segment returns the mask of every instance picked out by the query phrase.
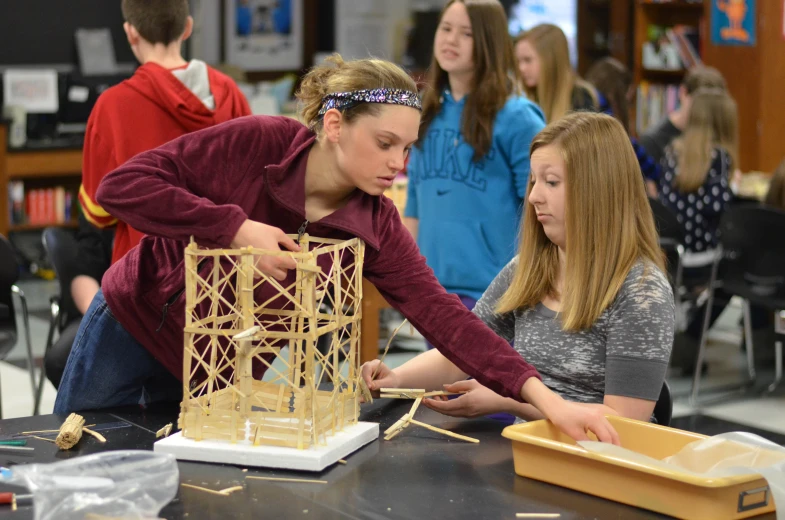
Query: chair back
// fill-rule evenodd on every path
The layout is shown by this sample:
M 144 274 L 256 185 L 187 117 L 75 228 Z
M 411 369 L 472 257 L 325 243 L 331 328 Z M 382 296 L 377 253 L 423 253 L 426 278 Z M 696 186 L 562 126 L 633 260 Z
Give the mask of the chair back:
M 719 229 L 719 238 L 722 251 L 718 277 L 722 282 L 723 289 L 729 293 L 747 299 L 752 303 L 778 309 L 785 298 L 785 211 L 765 206 L 744 205 L 730 208 L 721 217 Z
M 666 426 L 670 425 L 672 417 L 673 405 L 673 401 L 670 389 L 667 381 L 663 381 L 663 384 L 660 395 L 655 405 L 653 414 L 659 425 Z
M 0 359 L 4 359 L 17 343 L 18 336 L 15 310 L 12 292 L 12 286 L 19 280 L 19 265 L 15 251 L 6 237 L 0 235 Z

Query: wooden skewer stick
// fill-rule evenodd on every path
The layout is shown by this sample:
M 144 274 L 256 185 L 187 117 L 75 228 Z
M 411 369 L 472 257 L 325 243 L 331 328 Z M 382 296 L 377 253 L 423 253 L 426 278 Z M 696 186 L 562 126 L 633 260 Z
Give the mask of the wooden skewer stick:
M 31 435 L 31 439 L 32 438 L 49 442 L 54 443 L 56 443 L 57 442 L 53 439 L 46 438 L 33 435 Z
M 439 428 L 433 426 L 410 418 L 410 423 L 417 425 L 438 433 L 469 442 L 476 443 L 481 442 L 477 439 L 465 436 L 458 434 Z
M 365 381 L 361 376 L 358 381 L 358 385 L 363 398 L 366 403 L 373 403 L 373 397 Z
M 408 413 L 403 416 L 384 432 L 385 436 L 391 433 L 402 426 L 409 418 L 410 417 Z
M 371 378 L 372 382 L 376 378 L 386 356 L 388 352 L 390 346 L 393 340 L 397 334 L 404 325 L 409 322 L 405 318 L 402 323 L 395 329 L 388 340 L 382 356 L 380 359 L 380 363 L 377 366 Z
M 83 431 L 83 432 L 88 434 L 96 438 L 99 442 L 103 443 L 107 442 L 105 437 L 99 433 L 92 430 L 84 426 Z
M 347 463 L 347 461 L 343 459 L 339 459 L 338 458 L 337 463 L 344 465 L 348 464 Z
M 158 430 L 156 434 L 156 438 L 164 437 L 168 437 L 171 432 L 173 425 L 174 424 L 170 423 Z
M 409 413 L 409 417 L 413 418 L 418 408 L 422 401 L 423 397 L 418 397 L 415 401 Z
M 21 432 L 19 435 L 35 434 L 40 433 L 59 433 L 61 429 L 56 429 L 54 430 L 47 430 L 33 431 Z M 91 424 L 89 425 L 85 425 L 85 427 L 93 427 L 97 425 L 95 424 Z
M 533 519 L 543 519 L 556 518 L 560 518 L 561 516 L 560 514 L 540 513 L 516 513 L 516 518 Z
M 437 396 L 460 395 L 460 393 L 450 392 L 442 390 L 438 391 L 435 391 L 427 392 L 422 396 L 425 398 Z
M 219 491 L 220 493 L 228 495 L 233 493 L 237 491 L 240 491 L 244 489 L 244 487 L 240 485 L 236 486 L 223 489 Z
M 297 479 L 270 477 L 246 476 L 246 479 L 262 480 L 267 481 L 285 482 L 298 483 L 310 483 L 327 484 L 329 481 L 321 480 Z
M 234 335 L 232 339 L 235 340 L 246 339 L 253 336 L 261 330 L 260 326 L 256 325 L 246 330 L 241 332 Z
M 55 442 L 61 450 L 68 450 L 78 443 L 81 438 L 85 421 L 83 417 L 72 412 L 61 427 Z
M 206 488 L 198 486 L 185 483 L 181 483 L 181 486 L 184 487 L 198 490 L 212 494 L 216 495 L 225 496 L 229 496 L 230 493 L 227 493 L 223 491 L 219 491 Z
M 398 394 L 402 393 L 423 394 L 427 393 L 425 389 L 418 389 L 396 388 L 381 388 L 380 391 L 382 393 L 387 393 Z

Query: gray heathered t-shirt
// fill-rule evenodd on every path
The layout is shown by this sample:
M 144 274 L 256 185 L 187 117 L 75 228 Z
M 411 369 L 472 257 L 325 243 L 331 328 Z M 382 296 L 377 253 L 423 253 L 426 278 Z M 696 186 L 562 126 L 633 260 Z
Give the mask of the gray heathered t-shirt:
M 672 290 L 665 276 L 656 266 L 639 262 L 631 269 L 614 301 L 606 308 L 592 327 L 578 332 L 564 332 L 556 313 L 539 303 L 534 309 L 519 310 L 501 315 L 495 313 L 496 304 L 511 282 L 518 260 L 517 255 L 497 276 L 472 311 L 500 336 L 509 341 L 514 340 L 514 348 L 541 373 L 543 383 L 567 400 L 588 403 L 602 403 L 605 394 L 656 401 L 659 396 L 668 364 L 673 341 L 675 316 Z

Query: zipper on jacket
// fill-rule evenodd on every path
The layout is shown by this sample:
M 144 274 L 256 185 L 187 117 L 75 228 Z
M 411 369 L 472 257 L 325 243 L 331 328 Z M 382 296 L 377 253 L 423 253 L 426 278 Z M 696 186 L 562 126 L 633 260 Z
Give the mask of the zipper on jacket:
M 156 333 L 160 331 L 163 326 L 167 316 L 169 308 L 183 293 L 185 290 L 185 286 L 179 290 L 173 295 L 167 301 L 162 308 L 162 316 L 161 321 L 158 327 L 155 331 Z M 197 272 L 201 270 L 207 259 L 203 259 L 197 266 Z
M 298 230 L 298 241 L 297 239 L 298 245 L 304 234 L 306 229 L 310 222 L 306 219 L 302 224 Z

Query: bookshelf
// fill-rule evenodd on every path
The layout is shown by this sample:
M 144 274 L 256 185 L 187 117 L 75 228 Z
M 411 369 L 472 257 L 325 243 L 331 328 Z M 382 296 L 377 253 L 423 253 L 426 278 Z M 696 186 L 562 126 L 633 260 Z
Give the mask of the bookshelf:
M 76 210 L 76 191 L 81 180 L 82 158 L 81 150 L 68 149 L 58 150 L 26 150 L 16 151 L 7 149 L 7 125 L 0 123 L 0 234 L 7 237 L 9 232 L 32 231 L 43 229 L 48 226 L 77 227 Z M 63 186 L 73 195 L 71 213 L 73 218 L 63 223 L 33 223 L 11 224 L 9 205 L 9 183 L 14 181 L 23 181 L 28 188 L 41 189 Z
M 670 97 L 666 94 L 668 87 L 672 89 L 680 84 L 686 72 L 685 68 L 654 67 L 649 63 L 644 63 L 644 47 L 649 45 L 649 28 L 653 26 L 668 28 L 683 26 L 694 28 L 702 35 L 705 31 L 703 25 L 705 2 L 698 2 L 683 0 L 662 1 L 644 0 L 636 0 L 634 6 L 634 43 L 632 53 L 632 68 L 634 83 L 639 86 L 637 102 L 643 103 L 642 94 L 646 92 L 663 91 L 663 97 L 655 102 L 657 106 L 652 109 L 650 118 L 648 112 L 643 115 L 635 102 L 631 108 L 631 120 L 637 122 L 633 126 L 638 134 L 649 125 L 657 122 L 653 120 L 664 116 L 670 108 L 674 108 L 671 103 L 669 107 L 665 101 L 673 99 L 672 91 Z M 653 88 L 641 87 L 642 83 Z
M 577 41 L 578 59 L 578 71 L 580 75 L 584 75 L 595 61 L 607 56 L 612 56 L 629 66 L 632 43 L 631 34 L 632 10 L 629 0 L 583 0 L 578 3 L 577 23 L 578 27 Z

